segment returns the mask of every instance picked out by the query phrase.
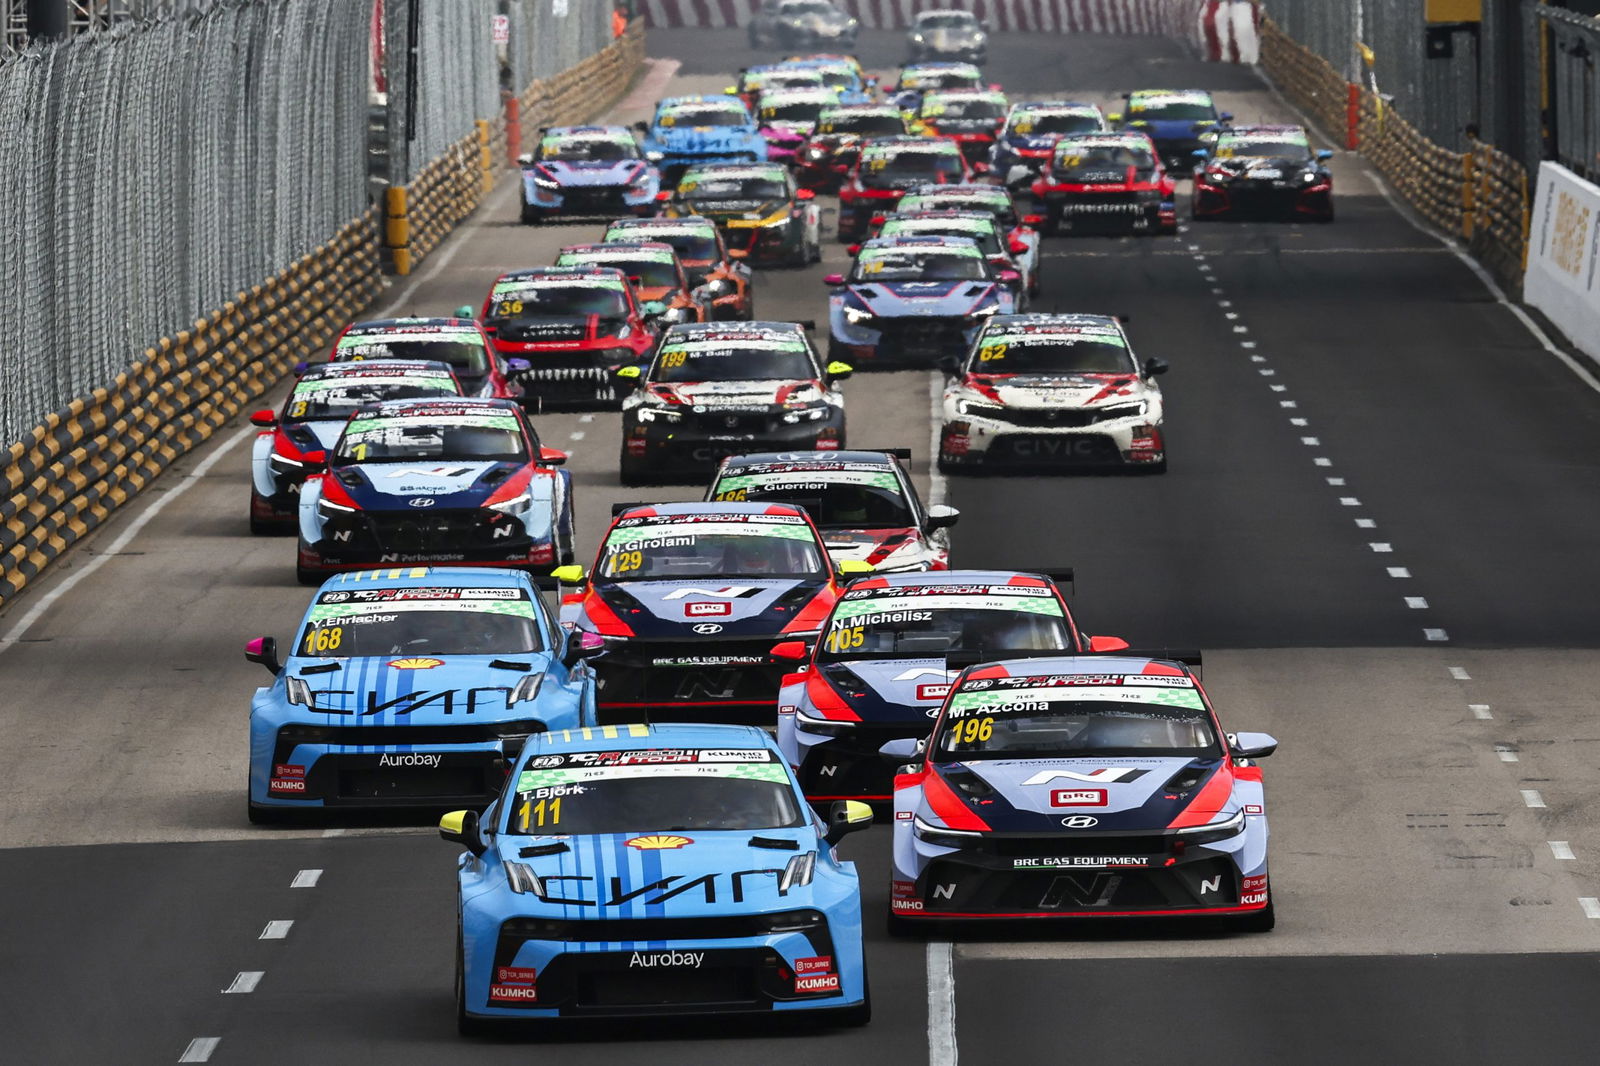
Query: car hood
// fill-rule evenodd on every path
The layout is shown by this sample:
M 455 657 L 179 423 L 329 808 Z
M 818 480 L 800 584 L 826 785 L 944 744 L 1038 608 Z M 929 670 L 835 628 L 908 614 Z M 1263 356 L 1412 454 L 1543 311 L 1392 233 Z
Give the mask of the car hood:
M 340 468 L 335 475 L 341 488 L 364 510 L 413 510 L 420 518 L 429 511 L 480 507 L 490 496 L 523 469 L 525 464 L 515 461 L 470 461 L 437 463 L 415 462 L 368 463 Z
M 760 136 L 754 126 L 662 127 L 653 128 L 652 135 L 658 145 L 670 151 L 697 154 L 711 154 L 716 152 L 742 149 Z
M 497 326 L 496 339 L 509 342 L 534 344 L 589 341 L 616 335 L 625 321 L 621 319 L 603 318 L 598 315 L 553 315 L 541 317 L 525 317 Z
M 721 222 L 736 220 L 755 221 L 769 217 L 787 206 L 785 200 L 738 199 L 734 200 L 698 200 L 692 202 L 694 213 Z
M 864 308 L 881 317 L 925 314 L 958 315 L 969 313 L 995 294 L 996 285 L 988 281 L 918 281 L 851 285 L 850 293 Z
M 702 579 L 645 580 L 598 584 L 595 593 L 640 638 L 681 638 L 686 645 L 696 642 L 776 635 L 792 622 L 825 585 L 824 578 L 717 577 Z
M 825 392 L 815 380 L 736 380 L 652 385 L 652 394 L 672 404 L 689 407 L 698 411 L 703 409 L 752 410 L 765 411 L 774 406 L 799 406 L 817 402 L 824 398 Z
M 806 123 L 789 123 L 775 122 L 762 127 L 761 132 L 762 136 L 770 142 L 778 142 L 786 144 L 798 144 L 804 141 L 810 134 L 813 125 Z
M 547 653 L 508 652 L 503 655 L 429 655 L 425 644 L 412 646 L 384 656 L 345 658 L 292 657 L 286 665 L 285 676 L 303 678 L 311 693 L 311 705 L 286 705 L 294 721 L 351 727 L 406 725 L 440 725 L 539 717 L 533 702 L 508 705 L 510 694 L 525 677 L 543 672 L 551 664 Z M 492 662 L 526 665 L 527 670 L 490 666 Z M 463 615 L 464 622 L 470 624 L 471 615 Z
M 836 561 L 851 560 L 865 561 L 874 565 L 893 562 L 892 556 L 904 550 L 914 551 L 922 546 L 922 535 L 915 527 L 873 529 L 825 529 L 821 531 L 830 556 Z
M 1141 124 L 1135 128 L 1157 139 L 1180 139 L 1198 136 L 1202 132 L 1208 131 L 1218 124 L 1214 121 L 1182 119 L 1169 119 L 1167 120 L 1139 120 Z
M 1009 407 L 1022 409 L 1037 408 L 1051 409 L 1101 407 L 1128 402 L 1142 397 L 1146 390 L 1140 379 L 1132 374 L 1017 374 L 975 376 L 971 383 L 987 396 Z
M 529 170 L 565 186 L 612 185 L 626 184 L 635 180 L 645 171 L 645 165 L 641 160 L 618 160 L 572 161 L 552 161 L 539 164 Z
M 917 724 L 927 727 L 938 713 L 951 681 L 960 671 L 948 671 L 944 658 L 910 658 L 889 660 L 867 660 L 828 664 L 819 668 L 820 678 L 825 679 L 834 692 L 861 721 L 874 724 Z

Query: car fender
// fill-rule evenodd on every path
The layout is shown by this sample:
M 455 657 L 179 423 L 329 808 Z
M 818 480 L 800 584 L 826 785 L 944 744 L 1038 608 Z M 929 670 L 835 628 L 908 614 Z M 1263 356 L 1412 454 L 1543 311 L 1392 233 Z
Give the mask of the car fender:
M 322 493 L 322 476 L 313 476 L 307 478 L 301 490 L 299 500 L 298 521 L 300 538 L 308 544 L 314 544 L 322 539 L 324 521 L 317 511 L 317 504 Z
M 275 480 L 272 474 L 270 459 L 273 449 L 275 432 L 269 431 L 256 434 L 252 447 L 252 484 L 257 494 L 263 497 L 269 497 L 275 494 L 276 490 Z
M 894 781 L 891 851 L 891 878 L 896 880 L 915 881 L 921 870 L 921 860 L 918 856 L 912 831 L 914 817 L 922 802 L 921 773 L 913 774 L 897 774 Z
M 528 486 L 529 501 L 521 516 L 524 527 L 528 535 L 535 540 L 550 540 L 561 517 L 566 494 L 561 482 L 560 471 L 539 469 L 531 478 Z
M 778 713 L 776 722 L 775 739 L 787 763 L 797 771 L 801 755 L 795 729 L 795 711 L 809 707 L 805 694 L 805 674 L 791 673 L 784 676 L 777 699 Z

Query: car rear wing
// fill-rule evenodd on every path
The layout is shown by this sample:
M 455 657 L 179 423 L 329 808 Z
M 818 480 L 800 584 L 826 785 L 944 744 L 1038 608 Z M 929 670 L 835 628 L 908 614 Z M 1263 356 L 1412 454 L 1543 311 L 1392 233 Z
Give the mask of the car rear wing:
M 1181 663 L 1196 677 L 1201 677 L 1202 653 L 1199 649 L 1141 649 L 1129 648 L 1103 652 L 1086 652 L 1076 653 L 1061 649 L 1027 649 L 975 651 L 962 649 L 947 652 L 945 657 L 947 669 L 952 671 L 963 670 L 979 664 L 1015 659 L 1081 657 L 1089 656 L 1160 660 Z

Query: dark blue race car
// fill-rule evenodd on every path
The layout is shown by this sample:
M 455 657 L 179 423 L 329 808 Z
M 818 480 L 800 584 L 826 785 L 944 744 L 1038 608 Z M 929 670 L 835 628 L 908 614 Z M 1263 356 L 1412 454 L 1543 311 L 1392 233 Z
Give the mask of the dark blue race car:
M 522 185 L 521 222 L 536 223 L 558 216 L 588 216 L 653 215 L 661 177 L 656 167 L 647 162 L 627 127 L 586 127 L 556 127 L 545 130 L 535 151 L 521 158 Z
M 1196 165 L 1196 152 L 1208 151 L 1218 132 L 1232 120 L 1232 114 L 1218 111 L 1210 93 L 1199 90 L 1140 90 L 1126 95 L 1127 104 L 1125 112 L 1108 116 L 1111 122 L 1123 128 L 1143 133 L 1150 137 L 1163 164 L 1169 169 L 1186 176 Z

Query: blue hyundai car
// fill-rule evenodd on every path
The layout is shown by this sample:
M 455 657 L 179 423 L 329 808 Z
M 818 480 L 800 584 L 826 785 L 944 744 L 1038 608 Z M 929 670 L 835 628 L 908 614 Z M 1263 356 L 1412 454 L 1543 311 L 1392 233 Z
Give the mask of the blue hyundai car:
M 585 126 L 577 127 L 553 127 L 543 131 L 537 148 L 519 159 L 522 179 L 521 222 L 532 225 L 558 216 L 652 216 L 661 179 L 657 168 L 646 161 L 629 128 L 618 126 Z
M 545 730 L 578 727 L 595 721 L 595 677 L 585 660 L 602 646 L 561 629 L 526 575 L 506 568 L 445 569 L 421 566 L 351 572 L 330 578 L 317 592 L 282 659 L 274 637 L 261 637 L 247 644 L 246 657 L 271 671 L 272 683 L 255 691 L 250 713 L 249 817 L 253 823 L 272 822 L 296 812 L 358 808 L 438 808 L 489 803 L 498 794 L 526 738 Z
M 456 988 L 458 1028 L 469 1036 L 508 1020 L 661 1016 L 693 1014 L 811 1015 L 824 1024 L 863 1025 L 871 1016 L 863 952 L 859 882 L 854 864 L 837 859 L 833 847 L 845 834 L 871 826 L 872 810 L 858 801 L 835 804 L 825 821 L 813 813 L 769 736 L 757 727 L 633 724 L 564 730 L 530 737 L 501 796 L 483 812 L 460 810 L 441 819 L 440 836 L 467 848 L 458 861 Z
M 692 164 L 760 162 L 767 160 L 767 147 L 756 118 L 738 97 L 727 95 L 694 95 L 664 98 L 659 102 L 651 122 L 640 124 L 642 149 L 647 160 L 658 168 L 666 188 L 675 187 L 683 171 Z
M 1200 90 L 1141 90 L 1126 95 L 1127 104 L 1124 113 L 1112 113 L 1107 119 L 1121 128 L 1143 133 L 1150 137 L 1162 162 L 1170 170 L 1186 176 L 1196 165 L 1198 153 L 1209 152 L 1218 134 L 1234 117 L 1229 113 L 1219 111 L 1210 93 Z

